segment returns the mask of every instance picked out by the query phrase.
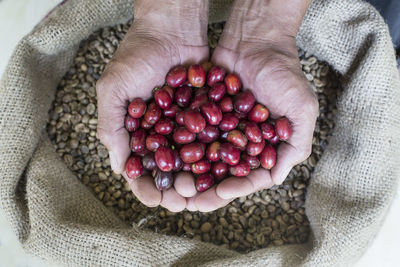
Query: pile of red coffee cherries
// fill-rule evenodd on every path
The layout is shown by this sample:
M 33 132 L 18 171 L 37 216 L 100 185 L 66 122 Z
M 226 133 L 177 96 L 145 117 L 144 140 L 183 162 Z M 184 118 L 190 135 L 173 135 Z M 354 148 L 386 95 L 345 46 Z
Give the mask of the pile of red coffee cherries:
M 173 184 L 174 178 L 173 173 L 182 171 L 191 172 L 196 176 L 196 188 L 198 192 L 203 192 L 229 175 L 239 177 L 248 175 L 251 169 L 255 169 L 261 166 L 266 169 L 270 169 L 276 164 L 276 147 L 280 141 L 287 141 L 290 137 L 292 132 L 289 120 L 285 116 L 274 120 L 268 120 L 269 112 L 267 108 L 256 101 L 254 96 L 250 90 L 241 90 L 242 85 L 239 77 L 235 74 L 226 74 L 225 69 L 219 66 L 212 66 L 208 63 L 201 65 L 192 65 L 187 69 L 182 66 L 173 67 L 166 77 L 166 86 L 154 89 L 154 97 L 146 102 L 139 98 L 134 99 L 128 106 L 128 113 L 125 119 L 125 127 L 131 134 L 130 147 L 132 154 L 126 163 L 126 173 L 129 178 L 135 179 L 147 172 L 152 172 L 156 187 L 160 190 L 169 189 Z

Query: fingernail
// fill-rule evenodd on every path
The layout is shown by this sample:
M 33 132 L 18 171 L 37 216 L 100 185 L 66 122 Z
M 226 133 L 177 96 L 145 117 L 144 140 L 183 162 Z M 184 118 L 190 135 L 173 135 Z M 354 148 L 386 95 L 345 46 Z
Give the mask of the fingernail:
M 118 174 L 121 174 L 121 170 L 120 172 L 118 164 L 115 154 L 111 151 L 109 151 L 109 155 L 111 167 L 114 172 Z

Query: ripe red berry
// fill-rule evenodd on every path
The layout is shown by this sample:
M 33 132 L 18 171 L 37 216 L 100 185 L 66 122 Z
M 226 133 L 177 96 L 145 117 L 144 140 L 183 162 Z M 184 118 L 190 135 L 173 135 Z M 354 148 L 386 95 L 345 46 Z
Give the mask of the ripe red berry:
M 184 112 L 183 116 L 183 120 L 185 125 L 187 129 L 193 133 L 198 133 L 202 131 L 205 128 L 206 124 L 205 120 L 200 113 L 197 112 L 193 110 L 188 110 Z
M 213 102 L 209 102 L 204 104 L 200 107 L 202 113 L 207 121 L 210 125 L 218 125 L 221 121 L 223 117 L 222 113 L 218 106 Z
M 228 172 L 228 166 L 226 163 L 222 162 L 217 162 L 213 164 L 211 171 L 212 175 L 214 176 L 216 180 L 220 181 L 221 180 L 225 177 Z
M 169 108 L 172 104 L 173 99 L 168 91 L 164 89 L 160 89 L 156 91 L 155 90 L 154 97 L 155 101 L 160 108 L 165 109 Z
M 146 137 L 146 148 L 150 151 L 155 152 L 159 147 L 168 145 L 167 144 L 167 140 L 163 135 L 157 134 L 153 134 Z
M 138 129 L 138 130 L 132 133 L 131 136 L 130 143 L 130 147 L 132 152 L 140 152 L 144 150 L 145 150 L 146 146 L 145 142 L 147 134 L 146 133 L 143 129 Z
M 250 111 L 248 115 L 249 120 L 258 123 L 263 122 L 267 120 L 269 115 L 269 112 L 267 108 L 263 105 L 258 103 L 259 104 L 254 105 L 254 106 Z
M 285 117 L 280 117 L 282 118 L 278 118 L 275 122 L 275 130 L 280 140 L 284 141 L 288 141 L 292 134 L 292 131 L 289 120 Z
M 180 150 L 180 155 L 182 160 L 186 163 L 193 163 L 200 160 L 204 155 L 205 153 L 205 149 L 201 143 L 195 142 L 196 143 L 191 143 L 183 146 Z
M 128 107 L 128 112 L 130 116 L 134 118 L 138 118 L 142 117 L 146 110 L 146 104 L 144 100 L 140 98 L 136 98 L 132 100 Z
M 210 86 L 212 86 L 217 83 L 223 81 L 226 73 L 225 69 L 219 66 L 214 66 L 208 71 L 207 80 L 207 84 Z
M 237 165 L 233 166 L 230 166 L 229 169 L 230 173 L 234 176 L 240 177 L 245 176 L 247 176 L 250 172 L 250 167 L 248 163 L 244 161 L 240 161 Z
M 220 144 L 219 142 L 215 142 L 211 144 L 207 147 L 206 154 L 207 159 L 213 162 L 215 162 L 219 160 L 220 156 L 219 152 Z
M 230 95 L 234 95 L 238 94 L 241 88 L 241 82 L 239 77 L 235 74 L 227 74 L 224 81 L 227 89 L 227 93 Z
M 240 153 L 239 149 L 235 148 L 232 144 L 228 143 L 224 143 L 220 145 L 219 153 L 220 155 L 220 159 L 227 164 L 232 166 L 238 164 L 240 159 Z
M 191 171 L 195 174 L 202 174 L 208 172 L 211 168 L 211 164 L 208 160 L 204 159 L 202 159 L 196 162 L 191 164 Z
M 196 181 L 196 188 L 198 192 L 203 192 L 210 188 L 214 183 L 214 177 L 210 174 L 207 173 L 199 176 Z
M 162 146 L 158 148 L 155 153 L 155 160 L 159 169 L 164 172 L 168 172 L 172 170 L 174 168 L 175 162 L 175 157 L 171 149 L 167 147 Z
M 276 162 L 276 151 L 274 147 L 270 145 L 266 145 L 264 149 L 259 156 L 259 159 L 262 167 L 269 170 L 270 169 L 275 166 Z
M 184 66 L 177 66 L 175 67 L 169 71 L 166 77 L 166 81 L 170 87 L 176 88 L 181 85 L 185 82 L 187 78 L 187 74 L 186 70 Z
M 206 75 L 205 71 L 201 65 L 195 64 L 196 65 L 191 65 L 188 70 L 188 79 L 192 86 L 196 87 L 200 87 L 204 86 L 206 79 Z
M 139 127 L 139 119 L 131 117 L 129 114 L 127 114 L 124 121 L 125 128 L 130 132 L 136 131 Z
M 136 156 L 133 156 L 129 158 L 126 163 L 126 173 L 128 177 L 128 178 L 133 179 L 137 178 L 142 175 L 143 171 L 143 167 L 140 158 Z
M 250 90 L 245 90 L 235 97 L 234 103 L 233 103 L 235 111 L 239 112 L 237 113 L 245 114 L 249 112 L 253 107 L 255 102 L 255 98 L 253 94 Z
M 219 102 L 224 97 L 226 90 L 226 86 L 222 83 L 217 83 L 212 86 L 208 93 L 208 97 L 215 102 Z

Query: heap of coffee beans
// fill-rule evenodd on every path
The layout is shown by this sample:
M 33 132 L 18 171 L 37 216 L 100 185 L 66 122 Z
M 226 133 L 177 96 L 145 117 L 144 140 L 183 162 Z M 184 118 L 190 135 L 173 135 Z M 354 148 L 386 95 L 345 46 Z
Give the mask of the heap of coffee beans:
M 152 171 L 156 187 L 160 190 L 169 189 L 173 184 L 174 178 L 172 172 L 189 171 L 196 175 L 196 189 L 200 192 L 205 191 L 215 183 L 221 181 L 228 175 L 239 177 L 247 176 L 251 169 L 262 167 L 269 170 L 276 164 L 276 147 L 280 141 L 287 141 L 292 133 L 289 120 L 284 116 L 274 121 L 268 120 L 270 111 L 263 105 L 257 102 L 251 90 L 242 90 L 242 84 L 238 74 L 226 74 L 225 69 L 219 66 L 211 66 L 208 61 L 202 65 L 197 64 L 189 66 L 188 70 L 183 66 L 177 66 L 170 70 L 166 77 L 166 86 L 154 89 L 154 98 L 150 99 L 147 104 L 142 98 L 136 98 L 131 101 L 128 107 L 128 113 L 125 118 L 125 127 L 131 134 L 130 147 L 133 154 L 126 162 L 126 175 L 132 179 L 142 176 L 145 170 Z
M 309 53 L 299 50 L 299 58 L 304 74 L 311 84 L 318 97 L 320 107 L 312 144 L 312 154 L 307 160 L 294 167 L 283 184 L 235 200 L 214 212 L 206 213 L 185 211 L 177 213 L 173 213 L 161 207 L 151 208 L 144 206 L 132 193 L 128 184 L 122 176 L 112 172 L 107 150 L 96 137 L 97 117 L 97 100 L 95 86 L 97 81 L 130 27 L 130 23 L 127 23 L 101 29 L 82 42 L 69 69 L 58 85 L 53 105 L 49 113 L 48 133 L 56 151 L 68 167 L 93 194 L 102 203 L 128 224 L 135 224 L 141 228 L 165 234 L 197 239 L 226 247 L 241 252 L 245 252 L 274 245 L 306 243 L 310 232 L 310 228 L 305 211 L 305 203 L 307 188 L 315 166 L 323 154 L 335 124 L 336 102 L 341 93 L 339 78 L 328 66 Z M 211 51 L 215 48 L 224 25 L 223 23 L 209 24 L 208 34 Z

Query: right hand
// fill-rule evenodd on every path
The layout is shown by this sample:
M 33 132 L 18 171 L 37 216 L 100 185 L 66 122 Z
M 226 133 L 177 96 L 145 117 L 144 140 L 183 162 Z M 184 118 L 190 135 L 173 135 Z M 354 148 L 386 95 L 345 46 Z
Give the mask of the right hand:
M 132 99 L 137 98 L 149 99 L 152 95 L 153 88 L 163 84 L 167 73 L 173 66 L 201 62 L 207 60 L 209 56 L 209 51 L 207 43 L 207 31 L 208 3 L 204 2 L 190 5 L 192 1 L 183 0 L 179 5 L 174 1 L 166 1 L 160 2 L 149 0 L 136 0 L 135 5 L 135 19 L 130 29 L 96 85 L 98 101 L 98 126 L 97 130 L 100 140 L 109 151 L 111 166 L 114 172 L 122 174 L 126 179 L 136 197 L 144 204 L 151 207 L 160 205 L 172 211 L 177 212 L 183 210 L 186 206 L 186 197 L 191 197 L 195 195 L 196 191 L 193 177 L 184 173 L 177 175 L 174 187 L 162 192 L 158 191 L 151 176 L 144 176 L 137 179 L 128 179 L 125 172 L 125 163 L 131 153 L 129 145 L 130 135 L 124 127 L 124 119 L 127 112 L 127 105 Z

